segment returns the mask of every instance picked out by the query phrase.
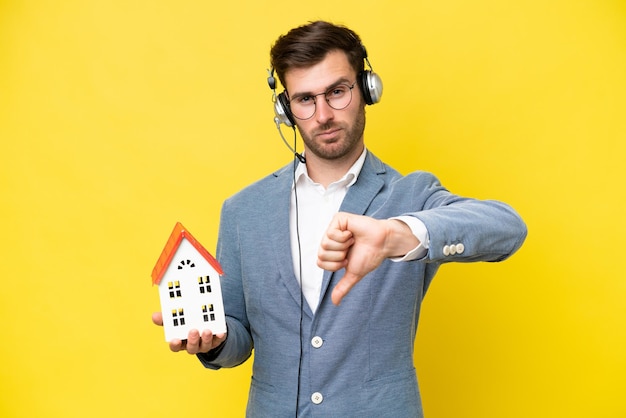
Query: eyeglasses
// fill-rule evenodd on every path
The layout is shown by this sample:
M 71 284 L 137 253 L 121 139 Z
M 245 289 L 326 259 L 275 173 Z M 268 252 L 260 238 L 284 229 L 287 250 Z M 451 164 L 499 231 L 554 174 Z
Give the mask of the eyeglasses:
M 289 100 L 291 112 L 295 118 L 302 120 L 307 120 L 314 116 L 316 109 L 316 96 L 323 96 L 330 107 L 336 110 L 341 110 L 346 108 L 351 103 L 352 95 L 352 90 L 356 84 L 356 80 L 352 85 L 342 84 L 335 86 L 322 93 L 317 94 L 297 95 Z

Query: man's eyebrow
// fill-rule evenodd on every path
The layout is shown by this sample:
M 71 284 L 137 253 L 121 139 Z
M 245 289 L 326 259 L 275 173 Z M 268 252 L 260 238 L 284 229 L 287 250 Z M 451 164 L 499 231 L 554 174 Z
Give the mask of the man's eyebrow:
M 334 88 L 342 84 L 349 83 L 349 80 L 345 77 L 341 77 L 341 78 L 326 87 L 322 92 L 321 92 L 317 94 L 325 93 Z M 291 99 L 302 98 L 300 97 L 311 96 L 315 94 L 315 93 L 308 91 L 304 91 L 306 92 L 298 92 L 294 94 L 292 94 L 288 92 L 288 97 Z

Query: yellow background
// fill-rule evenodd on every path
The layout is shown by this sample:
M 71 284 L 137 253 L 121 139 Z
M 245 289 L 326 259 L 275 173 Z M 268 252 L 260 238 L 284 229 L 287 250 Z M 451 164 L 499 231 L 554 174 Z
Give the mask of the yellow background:
M 159 309 L 157 290 L 150 285 L 150 273 L 175 222 L 180 220 L 213 253 L 221 202 L 244 186 L 291 160 L 277 134 L 266 79 L 268 51 L 276 37 L 296 25 L 320 17 L 349 25 L 362 36 L 374 67 L 385 83 L 383 102 L 368 109 L 367 146 L 404 173 L 421 168 L 435 173 L 456 194 L 509 201 L 529 225 L 529 238 L 520 252 L 503 264 L 445 265 L 426 297 L 414 355 L 427 417 L 626 417 L 626 269 L 624 265 L 626 182 L 626 5 L 622 0 L 436 1 L 321 1 L 305 3 L 286 1 L 30 1 L 0 0 L 0 215 L 2 220 L 1 271 L 0 417 L 88 417 L 243 416 L 251 365 L 215 372 L 204 370 L 194 357 L 169 352 L 160 329 L 151 324 L 150 313 Z

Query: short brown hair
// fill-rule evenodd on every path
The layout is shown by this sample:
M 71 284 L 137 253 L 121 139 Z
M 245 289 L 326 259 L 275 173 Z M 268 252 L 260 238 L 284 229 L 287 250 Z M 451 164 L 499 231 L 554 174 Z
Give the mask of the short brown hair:
M 283 86 L 285 86 L 284 79 L 285 73 L 292 68 L 306 68 L 321 62 L 329 52 L 339 50 L 344 51 L 350 64 L 358 75 L 364 70 L 364 63 L 365 53 L 360 38 L 355 32 L 344 26 L 338 25 L 323 21 L 315 21 L 299 27 L 292 29 L 286 34 L 279 37 L 271 49 L 270 54 L 271 64 Z

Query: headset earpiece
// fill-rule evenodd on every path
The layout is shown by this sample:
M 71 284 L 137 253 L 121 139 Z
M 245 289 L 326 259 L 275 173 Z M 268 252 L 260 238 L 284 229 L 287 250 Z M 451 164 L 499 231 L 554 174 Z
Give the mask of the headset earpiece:
M 292 127 L 296 125 L 295 120 L 290 110 L 290 105 L 285 93 L 283 92 L 278 94 L 274 102 L 275 119 L 280 123 L 282 123 L 289 127 Z
M 362 94 L 363 94 L 364 100 L 367 105 L 371 105 L 379 102 L 381 98 L 383 89 L 382 81 L 378 75 L 374 73 L 371 65 L 368 59 L 368 55 L 365 46 L 361 44 L 363 54 L 363 58 L 369 69 L 362 71 L 359 75 L 359 82 Z
M 270 88 L 273 92 L 273 96 L 272 99 L 274 103 L 275 121 L 278 125 L 282 123 L 289 127 L 295 126 L 295 120 L 290 110 L 289 102 L 284 92 L 277 95 L 276 92 L 276 80 L 274 77 L 274 69 L 268 70 L 269 75 L 267 80 Z
M 363 94 L 364 100 L 367 105 L 371 105 L 379 102 L 381 98 L 383 86 L 382 81 L 379 76 L 375 73 L 369 70 L 365 70 L 359 74 L 359 81 L 362 94 Z

